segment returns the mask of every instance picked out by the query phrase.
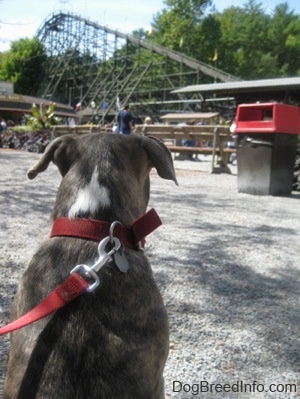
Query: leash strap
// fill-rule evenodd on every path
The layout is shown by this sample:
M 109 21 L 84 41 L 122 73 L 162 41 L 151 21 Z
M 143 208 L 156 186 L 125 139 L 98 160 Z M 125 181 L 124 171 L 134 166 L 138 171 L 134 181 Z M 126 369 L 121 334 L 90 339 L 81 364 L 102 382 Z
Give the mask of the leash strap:
M 59 286 L 54 289 L 43 301 L 30 311 L 18 319 L 8 324 L 0 329 L 0 336 L 21 328 L 26 326 L 47 316 L 66 305 L 84 292 L 85 292 L 89 285 L 78 273 L 74 273 L 63 283 Z

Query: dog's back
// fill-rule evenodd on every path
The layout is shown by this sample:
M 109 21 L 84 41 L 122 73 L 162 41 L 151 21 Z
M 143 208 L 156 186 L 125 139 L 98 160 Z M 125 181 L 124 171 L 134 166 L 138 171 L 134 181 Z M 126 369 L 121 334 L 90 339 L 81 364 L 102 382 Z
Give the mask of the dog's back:
M 125 273 L 120 272 L 114 262 L 110 262 L 99 271 L 100 285 L 93 293 L 84 294 L 51 316 L 13 333 L 11 340 L 11 350 L 4 392 L 4 399 L 87 399 L 144 398 L 162 399 L 164 395 L 163 370 L 168 352 L 168 324 L 166 311 L 152 274 L 151 268 L 142 250 L 125 248 L 130 270 Z M 111 134 L 97 134 L 78 137 L 66 136 L 51 143 L 39 163 L 28 172 L 31 179 L 44 170 L 52 160 L 57 165 L 63 177 L 53 211 L 53 218 L 86 218 L 112 222 L 118 219 L 126 228 L 145 211 L 149 198 L 149 172 L 154 165 L 161 177 L 176 181 L 171 157 L 164 145 L 153 139 L 133 135 L 128 137 Z M 16 318 L 30 310 L 66 279 L 73 267 L 79 264 L 92 264 L 97 256 L 98 242 L 74 237 L 55 237 L 44 242 L 34 256 L 25 272 L 13 305 L 12 318 Z

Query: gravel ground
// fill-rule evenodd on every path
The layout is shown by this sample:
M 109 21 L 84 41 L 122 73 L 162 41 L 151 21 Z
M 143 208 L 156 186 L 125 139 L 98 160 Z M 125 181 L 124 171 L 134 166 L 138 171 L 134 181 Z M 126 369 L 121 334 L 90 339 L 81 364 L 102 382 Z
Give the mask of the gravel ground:
M 201 162 L 175 161 L 179 186 L 160 178 L 153 171 L 151 197 L 149 206 L 155 207 L 163 221 L 163 225 L 147 239 L 147 251 L 168 310 L 170 323 L 170 353 L 165 371 L 166 397 L 186 399 L 196 397 L 208 399 L 236 398 L 241 399 L 253 398 L 274 399 L 300 398 L 300 324 L 299 299 L 300 266 L 299 261 L 300 233 L 300 194 L 295 192 L 289 198 L 264 196 L 260 197 L 237 193 L 237 166 L 231 166 L 232 174 L 208 174 L 210 164 L 204 157 Z M 1 151 L 0 200 L 1 205 L 0 256 L 0 325 L 7 322 L 11 302 L 18 281 L 26 265 L 39 243 L 48 235 L 50 227 L 49 217 L 60 177 L 52 164 L 46 172 L 33 181 L 26 180 L 26 171 L 39 158 L 38 154 L 13 151 Z M 1 394 L 8 349 L 8 337 L 1 337 L 0 342 L 0 390 Z

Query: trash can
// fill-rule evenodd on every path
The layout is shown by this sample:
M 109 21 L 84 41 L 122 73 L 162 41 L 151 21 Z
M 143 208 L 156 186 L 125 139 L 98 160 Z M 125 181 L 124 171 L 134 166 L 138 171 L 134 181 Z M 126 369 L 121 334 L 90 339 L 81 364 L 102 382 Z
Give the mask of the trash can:
M 286 196 L 291 195 L 293 184 L 293 177 L 297 146 L 297 140 L 300 133 L 300 108 L 298 107 L 285 104 L 273 103 L 257 103 L 253 104 L 240 104 L 237 109 L 235 134 L 236 132 L 237 150 L 238 190 L 240 192 L 256 195 L 263 195 Z

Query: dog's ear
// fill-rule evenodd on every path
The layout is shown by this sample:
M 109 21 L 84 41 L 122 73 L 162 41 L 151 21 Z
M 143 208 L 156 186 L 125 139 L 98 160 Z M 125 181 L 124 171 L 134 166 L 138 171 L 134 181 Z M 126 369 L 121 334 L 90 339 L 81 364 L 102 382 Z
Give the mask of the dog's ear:
M 172 158 L 171 153 L 168 148 L 164 145 L 162 141 L 154 137 L 148 136 L 142 136 L 142 146 L 147 152 L 150 159 L 157 171 L 160 177 L 174 181 L 177 186 L 178 184 L 176 177 Z
M 62 176 L 66 174 L 77 157 L 78 153 L 76 141 L 75 137 L 71 135 L 67 135 L 62 137 L 57 138 L 51 142 L 46 148 L 45 152 L 39 161 L 33 167 L 28 170 L 27 175 L 29 179 L 33 179 L 40 173 L 46 170 L 49 165 L 51 161 L 56 165 L 57 165 Z

